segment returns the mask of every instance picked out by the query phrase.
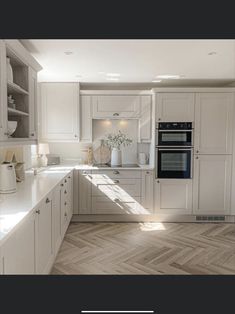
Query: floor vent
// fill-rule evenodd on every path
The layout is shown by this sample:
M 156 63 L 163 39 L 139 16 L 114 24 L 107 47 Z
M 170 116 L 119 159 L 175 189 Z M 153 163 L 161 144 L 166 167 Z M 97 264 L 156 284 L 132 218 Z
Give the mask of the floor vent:
M 196 216 L 196 221 L 225 221 L 225 216 Z

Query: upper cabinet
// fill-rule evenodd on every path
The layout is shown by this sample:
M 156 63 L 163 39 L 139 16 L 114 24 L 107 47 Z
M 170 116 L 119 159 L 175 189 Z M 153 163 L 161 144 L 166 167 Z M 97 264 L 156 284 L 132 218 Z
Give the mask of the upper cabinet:
M 91 105 L 92 101 L 92 96 L 88 95 L 81 95 L 80 98 L 80 140 L 83 142 L 92 142 L 92 109 Z
M 194 104 L 195 100 L 194 93 L 184 93 L 178 92 L 180 93 L 161 93 L 157 94 L 156 113 L 156 121 L 171 122 L 189 122 L 194 121 Z
M 152 121 L 152 96 L 150 95 L 142 95 L 144 96 L 140 96 L 141 104 L 141 111 L 139 121 L 139 141 L 142 142 L 149 142 L 151 141 L 152 127 L 151 129 Z
M 140 96 L 136 95 L 98 95 L 92 97 L 93 118 L 99 118 L 103 119 L 108 118 L 139 118 L 141 109 L 141 100 Z
M 41 134 L 40 138 L 44 141 L 59 141 L 78 142 L 79 138 L 79 83 L 41 83 L 41 107 L 40 124 Z
M 0 95 L 1 93 L 0 111 L 1 115 L 0 120 L 0 140 L 10 142 L 20 141 L 27 142 L 27 140 L 37 140 L 37 135 L 36 123 L 37 105 L 36 91 L 37 89 L 37 73 L 41 68 L 39 64 L 36 61 L 20 43 L 18 40 L 0 40 Z
M 233 109 L 233 93 L 214 93 L 200 93 L 196 94 L 195 126 L 195 152 L 201 154 L 232 154 L 232 131 Z

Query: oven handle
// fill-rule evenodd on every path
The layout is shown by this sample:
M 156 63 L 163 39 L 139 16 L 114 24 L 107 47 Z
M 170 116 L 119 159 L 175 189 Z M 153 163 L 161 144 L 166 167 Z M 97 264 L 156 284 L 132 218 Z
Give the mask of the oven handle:
M 172 130 L 166 129 L 168 130 L 161 129 L 157 129 L 159 133 L 160 132 L 172 132 L 170 133 L 175 132 L 191 132 L 194 130 L 190 129 L 182 129 Z
M 192 148 L 186 148 L 182 147 L 174 148 L 168 147 L 170 148 L 161 148 L 157 147 L 155 148 L 159 151 L 191 151 L 194 149 Z

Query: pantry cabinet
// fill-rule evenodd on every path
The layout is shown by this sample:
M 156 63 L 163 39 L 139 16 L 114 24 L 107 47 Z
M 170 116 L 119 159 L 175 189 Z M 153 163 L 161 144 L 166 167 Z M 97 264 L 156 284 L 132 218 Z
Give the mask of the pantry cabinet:
M 152 96 L 144 95 L 145 96 L 140 96 L 141 98 L 141 110 L 139 122 L 139 141 L 142 142 L 147 142 L 145 143 L 151 142 L 152 127 Z
M 152 213 L 153 211 L 153 201 L 154 183 L 154 171 L 142 171 L 142 201 L 141 203 L 144 209 L 148 211 L 146 212 Z
M 231 181 L 232 159 L 232 155 L 202 155 L 194 157 L 194 168 L 193 191 L 193 213 L 197 215 L 198 214 L 230 214 Z
M 39 274 L 47 274 L 50 270 L 53 260 L 53 238 L 52 233 L 53 229 L 52 218 L 52 196 L 50 193 L 41 203 L 36 210 L 37 217 L 36 248 L 36 272 Z
M 169 122 L 194 122 L 194 113 L 195 97 L 194 93 L 180 92 L 162 93 L 157 93 L 156 112 L 156 121 Z
M 159 179 L 155 181 L 155 214 L 175 214 L 173 215 L 182 214 L 192 214 L 192 180 L 182 179 Z
M 233 93 L 220 93 L 200 93 L 196 94 L 196 98 L 195 131 L 195 152 L 201 154 L 232 154 L 232 136 L 233 128 L 232 130 L 233 118 Z
M 42 141 L 58 141 L 79 142 L 79 83 L 41 83 L 41 89 L 40 94 L 41 102 L 40 100 L 41 108 L 40 121 L 41 137 L 40 135 Z
M 141 99 L 139 95 L 96 95 L 92 97 L 93 118 L 103 118 L 101 119 L 110 118 L 139 118 L 141 110 Z
M 36 232 L 36 224 L 35 213 L 32 213 L 23 223 L 6 241 L 1 248 L 2 259 L 1 260 L 2 266 L 2 270 L 3 274 L 35 274 L 36 258 L 35 252 Z
M 82 142 L 86 142 L 91 143 L 92 141 L 92 105 L 91 100 L 92 102 L 92 96 L 86 95 L 81 95 L 80 100 L 80 141 Z

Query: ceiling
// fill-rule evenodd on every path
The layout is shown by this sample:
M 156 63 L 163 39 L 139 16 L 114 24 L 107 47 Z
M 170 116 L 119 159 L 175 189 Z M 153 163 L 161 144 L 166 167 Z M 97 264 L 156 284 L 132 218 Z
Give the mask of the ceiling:
M 235 40 L 21 40 L 22 44 L 27 48 L 43 67 L 38 76 L 38 81 L 79 81 L 84 84 L 99 83 L 110 83 L 114 84 L 127 83 L 139 84 L 139 83 L 155 85 L 186 84 L 191 85 L 187 82 L 209 82 L 225 85 L 235 81 Z M 172 75 L 177 77 L 158 78 L 158 76 Z M 154 79 L 162 82 L 152 82 Z

